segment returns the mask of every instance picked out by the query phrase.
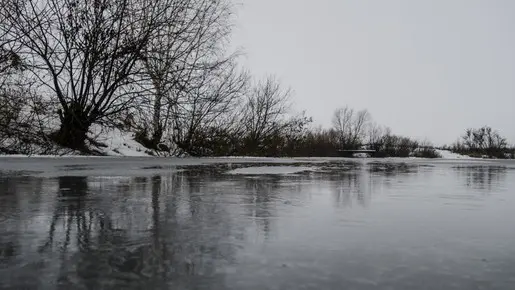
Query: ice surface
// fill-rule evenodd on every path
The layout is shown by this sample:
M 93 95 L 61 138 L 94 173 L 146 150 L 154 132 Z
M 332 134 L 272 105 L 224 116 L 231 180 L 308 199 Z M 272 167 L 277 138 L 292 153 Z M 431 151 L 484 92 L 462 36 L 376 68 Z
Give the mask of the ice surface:
M 265 178 L 261 175 L 219 175 L 220 170 L 227 171 L 239 167 L 261 166 L 261 170 L 302 169 L 291 164 L 264 165 L 253 159 L 233 159 L 105 157 L 101 158 L 20 159 L 0 160 L 0 170 L 4 194 L 0 197 L 0 289 L 77 288 L 150 288 L 217 289 L 454 289 L 458 290 L 483 289 L 514 290 L 515 256 L 513 222 L 515 218 L 515 170 L 500 168 L 500 164 L 515 166 L 515 161 L 483 160 L 437 160 L 417 159 L 359 160 L 353 165 L 344 160 L 333 164 L 303 164 L 304 168 L 325 168 L 315 174 L 281 175 Z M 16 168 L 19 172 L 3 172 L 5 168 Z M 43 173 L 20 172 L 25 169 Z M 183 167 L 187 164 L 205 166 Z M 173 166 L 184 171 L 175 172 Z M 378 166 L 389 170 L 375 170 Z
M 290 174 L 308 171 L 312 171 L 315 169 L 311 167 L 306 167 L 284 166 L 263 166 L 261 167 L 252 167 L 240 168 L 232 170 L 227 172 L 229 174 L 257 175 L 266 174 Z

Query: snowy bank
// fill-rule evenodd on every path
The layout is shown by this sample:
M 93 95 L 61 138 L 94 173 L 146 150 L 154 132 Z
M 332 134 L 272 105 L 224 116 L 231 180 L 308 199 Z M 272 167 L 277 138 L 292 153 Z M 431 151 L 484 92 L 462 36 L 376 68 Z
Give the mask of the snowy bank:
M 135 134 L 130 132 L 125 132 L 115 128 L 109 128 L 94 124 L 91 128 L 88 137 L 103 145 L 99 146 L 96 144 L 87 144 L 91 147 L 95 147 L 95 149 L 108 156 L 120 156 L 143 157 L 153 156 L 149 153 L 152 152 L 136 141 L 134 139 Z
M 92 152 L 86 156 L 96 156 L 143 157 L 158 155 L 135 140 L 135 133 L 96 124 L 90 127 L 85 144 L 87 148 Z M 53 142 L 50 137 L 42 138 L 36 134 L 31 134 L 30 138 L 18 137 L 4 138 L 0 140 L 0 156 L 9 157 L 30 157 L 45 158 L 68 157 L 84 157 L 84 152 L 63 147 Z M 47 136 L 56 130 L 54 123 L 44 132 Z
M 436 152 L 440 155 L 442 159 L 477 159 L 475 158 L 464 155 L 462 155 L 455 153 L 454 153 L 448 150 L 444 150 L 436 149 Z

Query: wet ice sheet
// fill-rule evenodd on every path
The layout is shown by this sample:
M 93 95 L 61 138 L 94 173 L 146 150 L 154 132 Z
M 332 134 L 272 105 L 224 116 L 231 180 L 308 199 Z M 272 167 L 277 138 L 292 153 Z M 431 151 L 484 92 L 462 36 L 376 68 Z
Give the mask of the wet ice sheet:
M 91 162 L 79 164 L 122 172 L 129 167 L 144 167 L 152 173 L 135 176 L 12 175 L 0 177 L 0 289 L 201 289 L 456 289 L 460 290 L 479 289 L 513 290 L 515 279 L 515 232 L 512 227 L 515 216 L 515 171 L 508 166 L 470 163 L 391 161 L 386 163 L 337 161 L 327 164 L 274 164 L 280 166 L 321 167 L 310 174 L 284 174 L 253 177 L 225 173 L 230 170 L 263 165 L 259 163 L 215 163 L 191 165 L 174 165 L 181 170 L 164 172 L 155 169 L 160 164 L 134 159 L 125 159 L 107 164 Z M 60 163 L 56 168 L 71 165 Z
M 250 158 L 242 159 L 220 158 L 150 158 L 128 157 L 97 157 L 93 158 L 87 157 L 59 158 L 15 158 L 5 157 L 0 159 L 0 176 L 7 172 L 20 172 L 24 175 L 47 177 L 56 177 L 65 175 L 82 176 L 148 176 L 177 170 L 177 168 L 185 166 L 196 166 L 218 164 L 233 164 L 236 166 L 240 164 L 293 164 L 304 163 L 315 164 L 327 162 L 325 159 L 309 159 L 304 158 L 292 159 L 268 158 Z
M 317 170 L 313 167 L 291 166 L 259 166 L 257 167 L 248 167 L 240 168 L 228 171 L 227 174 L 253 175 L 259 175 L 292 174 L 302 172 L 312 171 Z

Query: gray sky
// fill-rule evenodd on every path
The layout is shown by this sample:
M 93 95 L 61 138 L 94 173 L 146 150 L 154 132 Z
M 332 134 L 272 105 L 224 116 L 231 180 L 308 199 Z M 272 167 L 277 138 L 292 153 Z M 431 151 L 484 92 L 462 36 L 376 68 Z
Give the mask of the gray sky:
M 233 44 L 244 47 L 247 56 L 242 62 L 255 75 L 274 74 L 295 91 L 294 100 L 296 110 L 306 109 L 319 125 L 330 126 L 332 113 L 336 107 L 348 105 L 356 109 L 367 108 L 378 123 L 391 127 L 394 132 L 419 138 L 427 138 L 438 144 L 454 142 L 467 127 L 493 126 L 515 144 L 515 0 L 284 0 L 240 0 L 243 4 L 239 11 Z

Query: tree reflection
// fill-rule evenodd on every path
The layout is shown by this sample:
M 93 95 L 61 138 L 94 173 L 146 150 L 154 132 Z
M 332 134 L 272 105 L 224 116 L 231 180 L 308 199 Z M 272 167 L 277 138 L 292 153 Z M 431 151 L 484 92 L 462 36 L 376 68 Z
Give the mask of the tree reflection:
M 366 207 L 370 205 L 373 193 L 381 193 L 384 186 L 389 186 L 392 179 L 401 182 L 418 174 L 422 165 L 409 164 L 393 162 L 389 163 L 371 162 L 360 167 L 356 166 L 351 170 L 345 171 L 334 171 L 328 178 L 332 183 L 333 192 L 335 203 L 338 207 L 351 207 L 356 204 L 362 207 Z
M 209 175 L 205 178 L 188 172 L 183 172 L 166 176 L 158 175 L 146 179 L 148 186 L 142 187 L 143 178 L 132 179 L 131 183 L 139 183 L 134 186 L 125 184 L 121 193 L 118 186 L 101 186 L 91 190 L 87 177 L 58 177 L 57 199 L 50 222 L 47 238 L 39 248 L 39 252 L 58 264 L 57 284 L 64 289 L 83 287 L 90 289 L 116 288 L 133 289 L 144 287 L 155 288 L 183 287 L 194 288 L 209 285 L 218 285 L 223 289 L 223 267 L 234 261 L 235 246 L 226 240 L 231 234 L 231 220 L 223 203 L 217 202 L 218 195 L 210 188 Z M 131 206 L 127 207 L 127 200 L 118 200 L 118 196 L 127 197 L 127 189 L 132 197 Z M 140 194 L 138 190 L 148 188 L 146 196 Z
M 63 289 L 77 288 L 96 289 L 137 289 L 145 287 L 152 289 L 210 288 L 224 289 L 226 270 L 234 267 L 237 251 L 245 244 L 246 222 L 241 219 L 242 214 L 255 221 L 263 235 L 268 237 L 272 228 L 271 218 L 275 216 L 279 206 L 286 206 L 282 200 L 289 194 L 298 195 L 300 181 L 311 177 L 270 177 L 254 179 L 224 175 L 226 169 L 218 165 L 213 167 L 209 166 L 149 177 L 103 177 L 99 178 L 63 176 L 52 180 L 56 186 L 52 194 L 50 211 L 40 213 L 49 219 L 44 226 L 42 239 L 31 239 L 30 243 L 37 241 L 38 257 L 45 261 L 42 272 L 27 273 L 24 277 L 37 277 L 48 285 L 55 285 Z M 15 245 L 1 236 L 4 256 L 12 255 Z M 23 227 L 13 228 L 19 238 Z M 24 257 L 33 256 L 30 252 L 17 253 Z M 28 281 L 19 281 L 20 286 L 27 285 Z M 35 265 L 41 261 L 30 262 Z
M 338 178 L 335 184 L 334 189 L 334 194 L 335 202 L 338 207 L 352 207 L 355 199 L 360 206 L 366 206 L 368 200 L 365 196 L 365 193 L 361 185 L 361 181 L 364 177 L 359 174 L 361 173 L 351 172 L 352 173 L 341 174 Z
M 19 198 L 16 194 L 16 188 L 19 181 L 17 178 L 0 178 L 0 230 L 3 235 L 0 235 L 0 265 L 9 262 L 16 252 L 16 250 L 19 246 L 18 241 L 12 232 L 13 230 L 18 230 L 20 226 L 16 220 L 13 221 L 9 218 L 19 213 Z
M 273 176 L 262 178 L 246 178 L 243 180 L 245 192 L 243 196 L 243 201 L 246 206 L 246 210 L 247 214 L 261 229 L 266 240 L 270 237 L 270 218 L 274 216 L 273 209 L 274 211 L 274 200 L 276 197 L 280 182 L 281 177 Z
M 2 176 L 0 180 L 0 264 L 4 263 L 8 263 L 17 255 L 19 255 L 22 247 L 23 237 L 20 237 L 20 233 L 23 233 L 28 219 L 30 218 L 30 211 L 26 207 L 27 204 L 39 203 L 42 193 L 43 183 L 42 179 L 29 176 Z
M 89 235 L 91 224 L 91 214 L 84 210 L 84 198 L 87 194 L 88 185 L 86 177 L 80 177 L 64 176 L 58 178 L 58 185 L 57 200 L 51 222 L 47 242 L 40 247 L 40 252 L 46 251 L 53 246 L 55 237 L 62 233 L 56 233 L 56 228 L 61 225 L 65 232 L 63 238 L 64 240 L 61 245 L 63 252 L 67 251 L 71 241 L 72 233 L 76 231 L 76 236 L 78 240 L 78 245 L 88 245 Z
M 461 166 L 459 167 L 454 167 L 459 176 L 464 179 L 466 186 L 475 188 L 479 189 L 483 189 L 492 190 L 500 186 L 500 185 L 506 177 L 507 169 L 506 167 L 498 166 Z
M 106 264 L 110 254 L 109 247 L 117 242 L 112 238 L 116 236 L 109 214 L 97 207 L 97 200 L 88 196 L 90 193 L 88 187 L 88 177 L 63 176 L 58 178 L 57 198 L 49 227 L 48 238 L 39 248 L 39 253 L 51 258 L 55 262 L 59 263 L 57 278 L 57 284 L 66 288 L 72 284 L 80 283 L 88 288 L 99 288 L 103 280 L 109 274 L 109 268 Z M 77 276 L 69 275 L 72 270 L 76 271 Z

